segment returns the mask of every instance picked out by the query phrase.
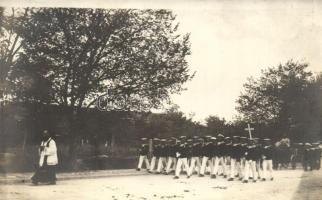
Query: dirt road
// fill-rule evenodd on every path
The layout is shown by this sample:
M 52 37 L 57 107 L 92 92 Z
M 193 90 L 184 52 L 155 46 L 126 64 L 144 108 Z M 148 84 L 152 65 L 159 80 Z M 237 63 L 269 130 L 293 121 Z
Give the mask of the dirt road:
M 211 179 L 207 177 L 200 178 L 195 176 L 187 180 L 184 176 L 177 180 L 173 180 L 172 176 L 158 175 L 150 175 L 89 179 L 62 181 L 58 181 L 57 185 L 51 186 L 47 185 L 33 186 L 29 184 L 11 185 L 0 185 L 0 199 L 9 200 L 50 200 L 54 199 L 65 200 L 142 200 L 167 199 L 202 200 L 220 200 L 224 199 L 235 200 L 250 200 L 254 199 L 259 200 L 265 199 L 266 200 L 320 200 L 322 195 L 322 171 L 306 172 L 299 170 L 289 170 L 285 171 L 276 171 L 274 181 L 261 182 L 244 184 L 238 181 L 230 182 L 220 177 L 216 179 Z

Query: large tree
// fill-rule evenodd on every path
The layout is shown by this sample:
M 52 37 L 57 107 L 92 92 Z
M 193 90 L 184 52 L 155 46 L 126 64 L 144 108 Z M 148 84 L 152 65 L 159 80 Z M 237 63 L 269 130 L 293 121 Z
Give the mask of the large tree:
M 23 42 L 24 52 L 20 55 L 19 62 L 13 69 L 9 79 L 16 85 L 14 96 L 17 101 L 30 102 L 36 102 L 61 105 L 71 108 L 73 121 L 77 121 L 78 110 L 83 107 L 90 107 L 94 105 L 99 97 L 110 91 L 108 100 L 114 102 L 113 109 L 128 110 L 147 110 L 160 107 L 164 101 L 169 99 L 170 93 L 178 93 L 183 89 L 181 85 L 193 77 L 189 72 L 186 58 L 190 53 L 189 34 L 182 35 L 177 32 L 178 25 L 175 15 L 169 10 L 134 10 L 120 9 L 114 10 L 92 9 L 38 8 L 28 10 L 29 19 L 23 26 Z M 71 132 L 74 139 L 75 133 Z
M 12 86 L 8 78 L 11 70 L 17 63 L 18 55 L 21 51 L 23 42 L 22 41 L 21 32 L 23 23 L 27 20 L 27 9 L 14 9 L 16 8 L 6 9 L 0 6 L 0 137 L 2 137 L 4 133 L 4 119 L 5 121 L 4 107 L 7 102 L 11 100 L 12 94 Z M 1 151 L 5 146 L 5 140 L 6 139 L 2 138 L 0 145 Z
M 24 23 L 28 17 L 27 15 L 28 9 L 16 9 L 14 8 L 10 9 L 6 9 L 0 6 L 0 102 L 7 101 L 10 99 L 10 82 L 8 81 L 8 77 L 11 70 L 16 64 L 18 58 L 18 54 L 21 52 L 23 44 L 21 35 L 22 33 L 22 28 Z
M 319 120 L 314 120 L 314 110 L 319 110 L 316 103 L 311 102 L 321 101 L 317 95 L 312 94 L 317 91 L 315 85 L 319 82 L 314 82 L 314 77 L 312 73 L 307 70 L 308 64 L 304 63 L 295 62 L 291 60 L 276 67 L 271 67 L 266 70 L 263 70 L 260 78 L 249 78 L 248 82 L 244 84 L 244 90 L 237 101 L 238 104 L 237 109 L 240 113 L 245 121 L 253 123 L 270 125 L 275 127 L 274 131 L 279 132 L 280 136 L 287 135 L 295 139 L 311 139 L 315 137 L 320 130 L 316 128 L 313 132 L 308 130 L 316 123 L 321 124 Z M 307 137 L 304 135 L 312 135 Z
M 305 131 L 306 131 L 308 135 L 307 138 L 311 138 L 314 140 L 322 140 L 322 74 L 320 71 L 320 73 L 316 75 L 312 81 L 310 81 L 310 82 L 306 90 L 305 89 L 305 94 L 308 100 L 307 105 L 309 115 L 304 115 L 305 118 L 306 116 L 306 123 L 310 125 L 308 126 L 307 126 Z M 315 134 L 317 133 L 321 133 L 319 135 Z M 300 115 L 303 113 L 299 113 Z
M 24 88 L 23 95 L 16 96 L 29 101 L 47 101 L 51 103 L 75 107 L 91 106 L 100 95 L 106 93 L 108 89 L 113 92 L 109 93 L 111 101 L 117 101 L 116 107 L 121 109 L 138 108 L 145 110 L 160 106 L 163 100 L 168 99 L 170 93 L 182 91 L 182 84 L 192 77 L 189 73 L 186 58 L 190 53 L 189 34 L 182 36 L 177 33 L 178 25 L 175 21 L 175 16 L 171 11 L 163 10 L 121 10 L 79 9 L 44 8 L 30 10 L 30 20 L 25 26 L 23 37 L 26 50 L 21 57 L 15 78 L 19 89 Z M 48 97 L 44 99 L 45 94 L 35 95 L 35 92 L 28 93 L 33 87 L 39 90 L 39 86 L 46 87 L 41 89 L 47 92 Z M 46 83 L 40 85 L 35 83 Z

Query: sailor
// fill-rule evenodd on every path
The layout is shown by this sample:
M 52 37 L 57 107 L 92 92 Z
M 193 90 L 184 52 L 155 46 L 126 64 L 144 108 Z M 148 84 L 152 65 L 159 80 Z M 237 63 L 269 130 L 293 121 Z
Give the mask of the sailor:
M 179 148 L 178 148 L 176 153 L 177 159 L 177 164 L 175 172 L 175 176 L 174 179 L 178 179 L 180 175 L 182 168 L 182 167 L 186 170 L 187 176 L 189 179 L 188 172 L 189 167 L 187 158 L 188 156 L 188 152 L 186 140 L 186 137 L 182 137 L 181 135 L 180 139 L 180 143 Z
M 318 170 L 320 169 L 321 152 L 320 144 L 321 143 L 317 142 L 312 144 L 313 146 L 313 169 Z
M 228 180 L 229 181 L 233 181 L 236 173 L 236 169 L 238 164 L 236 163 L 240 162 L 239 153 L 239 136 L 233 136 L 232 144 L 231 146 L 231 150 L 230 167 L 230 176 Z
M 190 138 L 186 140 L 187 146 L 186 145 L 187 151 L 187 157 L 189 166 L 188 173 L 190 169 L 190 166 L 192 155 L 193 141 L 193 140 L 194 139 Z
M 291 163 L 292 169 L 296 169 L 297 162 L 300 160 L 302 161 L 303 157 L 302 159 L 303 153 L 303 143 L 293 143 L 292 147 L 291 148 Z
M 151 161 L 149 173 L 153 173 L 154 171 L 157 159 L 160 157 L 160 143 L 159 145 L 160 139 L 158 138 L 154 138 L 153 141 L 153 155 Z
M 149 167 L 149 162 L 148 158 L 149 150 L 149 145 L 147 143 L 147 138 L 141 138 L 141 142 L 142 142 L 141 146 L 138 151 L 139 151 L 139 161 L 137 169 L 137 171 L 140 171 L 142 167 L 143 162 L 145 162 L 146 168 L 148 171 Z
M 228 171 L 228 167 L 230 162 L 231 154 L 232 142 L 231 138 L 227 136 L 224 141 L 225 141 L 223 148 L 223 170 L 224 178 L 227 178 Z
M 186 145 L 187 159 L 188 167 L 189 165 L 188 169 L 185 170 L 187 173 L 188 178 L 190 178 L 189 174 L 190 170 L 192 155 L 193 144 L 193 140 L 192 138 L 188 138 L 186 141 Z
M 262 156 L 263 146 L 259 139 L 260 138 L 253 138 L 255 142 L 255 153 L 254 158 L 256 166 L 256 173 L 257 173 L 256 175 L 257 179 L 261 180 L 262 174 Z M 256 180 L 255 178 L 254 180 Z
M 318 157 L 317 156 L 318 161 L 317 159 L 318 170 L 320 170 L 321 166 L 321 162 L 322 148 L 322 141 L 320 141 L 318 146 L 319 150 L 318 148 L 318 155 L 317 153 Z
M 304 170 L 307 171 L 309 166 L 310 170 L 313 170 L 312 154 L 312 144 L 308 142 L 306 144 L 305 142 L 304 151 L 303 162 Z
M 317 148 L 316 157 L 316 164 L 317 166 L 316 165 L 317 168 L 315 169 L 320 170 L 321 166 L 321 161 L 322 147 L 322 142 L 318 142 L 318 144 L 316 148 Z
M 212 146 L 211 147 L 211 155 L 210 153 L 212 166 L 211 174 L 211 178 L 214 179 L 216 178 L 217 172 L 218 170 L 215 169 L 216 160 L 218 159 L 218 153 L 217 142 L 217 138 L 215 137 L 211 137 Z
M 241 150 L 239 150 L 240 156 L 239 154 L 240 159 L 239 174 L 239 180 L 242 181 L 244 177 L 245 173 L 246 159 L 247 148 L 248 140 L 246 137 L 240 137 L 240 145 L 239 149 Z
M 167 157 L 166 152 L 167 154 L 166 149 L 166 139 L 161 139 L 160 142 L 159 153 L 159 157 L 158 161 L 157 172 L 155 173 L 159 174 L 163 171 L 161 170 L 165 171 L 166 163 L 166 155 Z
M 202 156 L 201 167 L 199 176 L 202 177 L 204 176 L 206 171 L 207 165 L 207 163 L 210 168 L 210 166 L 212 167 L 211 161 L 209 162 L 208 162 L 211 157 L 212 144 L 210 138 L 211 140 L 211 136 L 205 136 L 205 142 L 202 147 Z
M 169 139 L 168 138 L 167 153 L 167 164 L 165 173 L 166 175 L 173 171 L 175 171 L 176 165 L 176 153 L 177 143 L 177 139 L 173 137 Z
M 216 153 L 215 163 L 214 164 L 213 175 L 224 175 L 225 171 L 224 153 L 225 144 L 224 140 L 224 136 L 222 134 L 218 134 L 216 138 L 217 138 Z M 219 173 L 220 169 L 220 165 L 221 167 L 221 173 Z M 213 177 L 214 179 L 214 176 Z
M 201 168 L 200 156 L 201 158 L 201 150 L 203 139 L 198 137 L 194 137 L 194 139 L 191 151 L 191 159 L 189 171 L 188 175 L 189 177 L 196 171 L 198 176 Z
M 182 142 L 183 140 L 184 145 L 185 144 L 184 148 L 186 157 L 187 157 L 188 168 L 187 169 L 186 165 L 180 165 L 182 166 L 181 169 L 182 167 L 181 171 L 182 169 L 186 174 L 187 175 L 188 175 L 189 167 L 190 169 L 189 164 L 189 157 L 191 157 L 190 150 L 189 144 L 190 145 L 192 140 L 186 136 L 181 136 L 179 137 Z M 177 147 L 180 149 L 179 147 L 181 146 Z M 182 143 L 181 144 L 182 146 Z
M 239 136 L 237 146 L 237 150 L 238 154 L 237 152 L 236 167 L 237 175 L 234 177 L 238 177 L 241 181 L 242 180 L 243 174 L 243 172 L 242 159 L 245 153 L 245 149 L 242 145 L 242 138 L 240 137 Z
M 263 164 L 263 171 L 262 180 L 265 181 L 268 177 L 267 173 L 269 173 L 270 180 L 273 180 L 273 152 L 274 150 L 270 139 L 266 138 L 265 140 L 264 138 L 264 142 L 261 154 L 262 154 Z
M 256 145 L 255 140 L 251 139 L 249 139 L 246 153 L 245 154 L 246 162 L 245 160 L 245 165 L 244 174 L 243 183 L 248 183 L 250 175 L 251 174 L 252 174 L 252 178 L 255 183 L 256 181 L 256 160 L 255 162 L 256 156 Z

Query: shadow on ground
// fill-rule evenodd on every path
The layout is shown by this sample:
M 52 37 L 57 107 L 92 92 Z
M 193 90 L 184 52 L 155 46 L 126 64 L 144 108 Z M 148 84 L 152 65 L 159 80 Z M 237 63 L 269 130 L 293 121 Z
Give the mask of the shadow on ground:
M 294 194 L 292 198 L 292 200 L 321 200 L 322 198 L 322 170 L 317 170 L 319 171 L 310 171 L 303 173 L 302 178 L 301 176 L 301 181 L 296 192 Z

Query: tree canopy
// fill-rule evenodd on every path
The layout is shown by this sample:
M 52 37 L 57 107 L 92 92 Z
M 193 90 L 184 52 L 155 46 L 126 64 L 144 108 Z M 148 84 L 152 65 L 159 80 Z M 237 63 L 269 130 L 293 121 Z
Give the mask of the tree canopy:
M 10 72 L 17 62 L 18 56 L 22 48 L 22 44 L 23 44 L 21 35 L 22 31 L 22 26 L 23 22 L 27 20 L 27 9 L 14 9 L 16 8 L 9 9 L 5 9 L 2 7 L 0 7 L 0 102 L 8 101 L 10 98 L 10 90 L 12 89 L 10 83 L 8 79 Z
M 271 67 L 262 71 L 262 75 L 256 79 L 251 77 L 244 85 L 244 90 L 239 97 L 237 101 L 237 109 L 241 115 L 244 121 L 252 123 L 274 126 L 276 131 L 280 132 L 280 135 L 286 135 L 295 139 L 302 139 L 306 137 L 312 139 L 317 137 L 321 132 L 321 121 L 322 111 L 320 102 L 322 100 L 320 95 L 321 91 L 321 87 L 320 76 L 315 76 L 307 69 L 308 65 L 307 63 L 301 63 L 290 60 L 284 64 L 281 64 L 276 67 Z
M 11 73 L 10 80 L 16 84 L 14 95 L 19 101 L 40 102 L 80 108 L 93 106 L 99 96 L 105 95 L 109 89 L 109 101 L 114 102 L 114 108 L 124 110 L 147 110 L 160 107 L 165 100 L 169 100 L 169 94 L 183 91 L 182 84 L 191 79 L 194 75 L 189 73 L 186 57 L 190 54 L 189 34 L 181 35 L 177 32 L 178 27 L 173 12 L 166 10 L 143 10 L 121 9 L 114 10 L 92 9 L 38 8 L 28 10 L 28 20 L 24 21 L 22 34 L 24 50 L 19 57 L 19 62 Z

